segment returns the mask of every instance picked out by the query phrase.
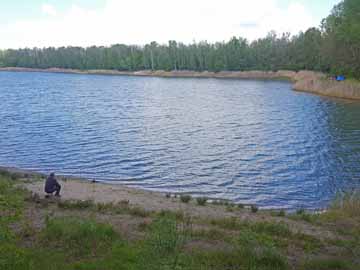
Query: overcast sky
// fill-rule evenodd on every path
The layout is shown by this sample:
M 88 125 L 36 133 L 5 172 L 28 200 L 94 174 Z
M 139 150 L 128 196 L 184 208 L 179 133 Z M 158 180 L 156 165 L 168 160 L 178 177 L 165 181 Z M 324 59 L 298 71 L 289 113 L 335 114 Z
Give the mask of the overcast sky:
M 55 46 L 54 47 L 71 45 L 75 46 L 108 45 L 120 43 L 141 45 L 153 41 L 164 43 L 171 39 L 187 43 L 205 40 L 210 42 L 227 40 L 233 36 L 241 36 L 251 40 L 264 36 L 271 30 L 295 34 L 312 26 L 319 26 L 321 19 L 327 16 L 334 5 L 340 2 L 339 0 L 174 0 L 30 0 L 0 0 L 0 48 L 39 47 Z

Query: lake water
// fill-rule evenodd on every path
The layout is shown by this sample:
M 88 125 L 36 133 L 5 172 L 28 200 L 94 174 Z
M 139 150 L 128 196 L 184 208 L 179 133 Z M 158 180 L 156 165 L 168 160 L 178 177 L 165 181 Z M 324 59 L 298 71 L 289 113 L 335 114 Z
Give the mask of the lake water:
M 60 174 L 81 176 L 101 181 L 119 183 L 151 190 L 170 192 L 186 192 L 194 195 L 230 199 L 240 203 L 254 203 L 267 208 L 319 208 L 325 206 L 337 191 L 348 190 L 360 186 L 360 102 L 326 98 L 310 94 L 293 92 L 289 82 L 244 80 L 159 78 L 39 73 L 22 73 L 0 72 L 0 164 L 45 172 L 55 171 Z

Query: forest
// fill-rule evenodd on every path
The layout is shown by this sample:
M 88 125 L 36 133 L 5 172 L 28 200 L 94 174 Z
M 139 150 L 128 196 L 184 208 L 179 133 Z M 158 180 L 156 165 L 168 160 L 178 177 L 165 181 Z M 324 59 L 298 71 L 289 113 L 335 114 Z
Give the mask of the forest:
M 205 41 L 191 44 L 186 44 L 172 40 L 165 44 L 160 44 L 152 42 L 143 46 L 118 44 L 107 47 L 101 46 L 86 47 L 32 48 L 0 50 L 0 67 L 51 68 L 49 67 L 78 69 L 82 70 L 105 69 L 128 71 L 145 70 L 177 70 L 216 71 L 275 70 L 285 69 L 298 71 L 303 69 L 321 71 L 332 74 L 343 74 L 352 78 L 360 79 L 360 0 L 344 0 L 334 7 L 329 16 L 323 20 L 318 28 L 312 28 L 293 36 L 288 33 L 278 35 L 274 32 L 270 32 L 266 37 L 251 41 L 241 37 L 234 37 L 226 42 L 209 43 Z

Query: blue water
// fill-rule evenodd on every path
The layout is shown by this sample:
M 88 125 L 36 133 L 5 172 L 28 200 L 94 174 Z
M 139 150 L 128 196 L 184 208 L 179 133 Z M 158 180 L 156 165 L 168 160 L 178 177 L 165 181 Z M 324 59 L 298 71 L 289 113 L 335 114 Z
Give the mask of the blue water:
M 244 80 L 157 78 L 39 73 L 22 73 L 0 72 L 0 164 L 45 172 L 55 171 L 59 174 L 73 175 L 165 192 L 186 192 L 195 195 L 229 199 L 243 203 L 255 203 L 266 208 L 322 208 L 339 192 L 360 186 L 360 102 L 327 98 L 305 93 L 293 92 L 289 82 Z

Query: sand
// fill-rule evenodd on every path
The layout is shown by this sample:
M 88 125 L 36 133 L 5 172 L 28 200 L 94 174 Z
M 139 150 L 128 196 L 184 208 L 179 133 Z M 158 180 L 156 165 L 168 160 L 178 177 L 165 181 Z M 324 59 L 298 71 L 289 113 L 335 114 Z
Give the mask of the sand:
M 347 80 L 342 82 L 338 82 L 329 78 L 326 74 L 320 72 L 308 71 L 301 71 L 297 72 L 293 71 L 281 70 L 275 72 L 271 71 L 230 71 L 212 72 L 206 71 L 200 72 L 184 70 L 178 71 L 167 71 L 159 70 L 155 71 L 147 70 L 136 71 L 134 72 L 128 71 L 106 70 L 86 70 L 64 69 L 59 68 L 39 69 L 11 67 L 4 68 L 0 68 L 0 71 L 23 72 L 42 72 L 59 73 L 82 74 L 113 75 L 160 77 L 196 78 L 216 78 L 239 79 L 250 79 L 273 80 L 288 80 L 294 82 L 293 89 L 297 91 L 308 92 L 320 95 L 341 98 L 360 100 L 360 82 L 352 80 Z

